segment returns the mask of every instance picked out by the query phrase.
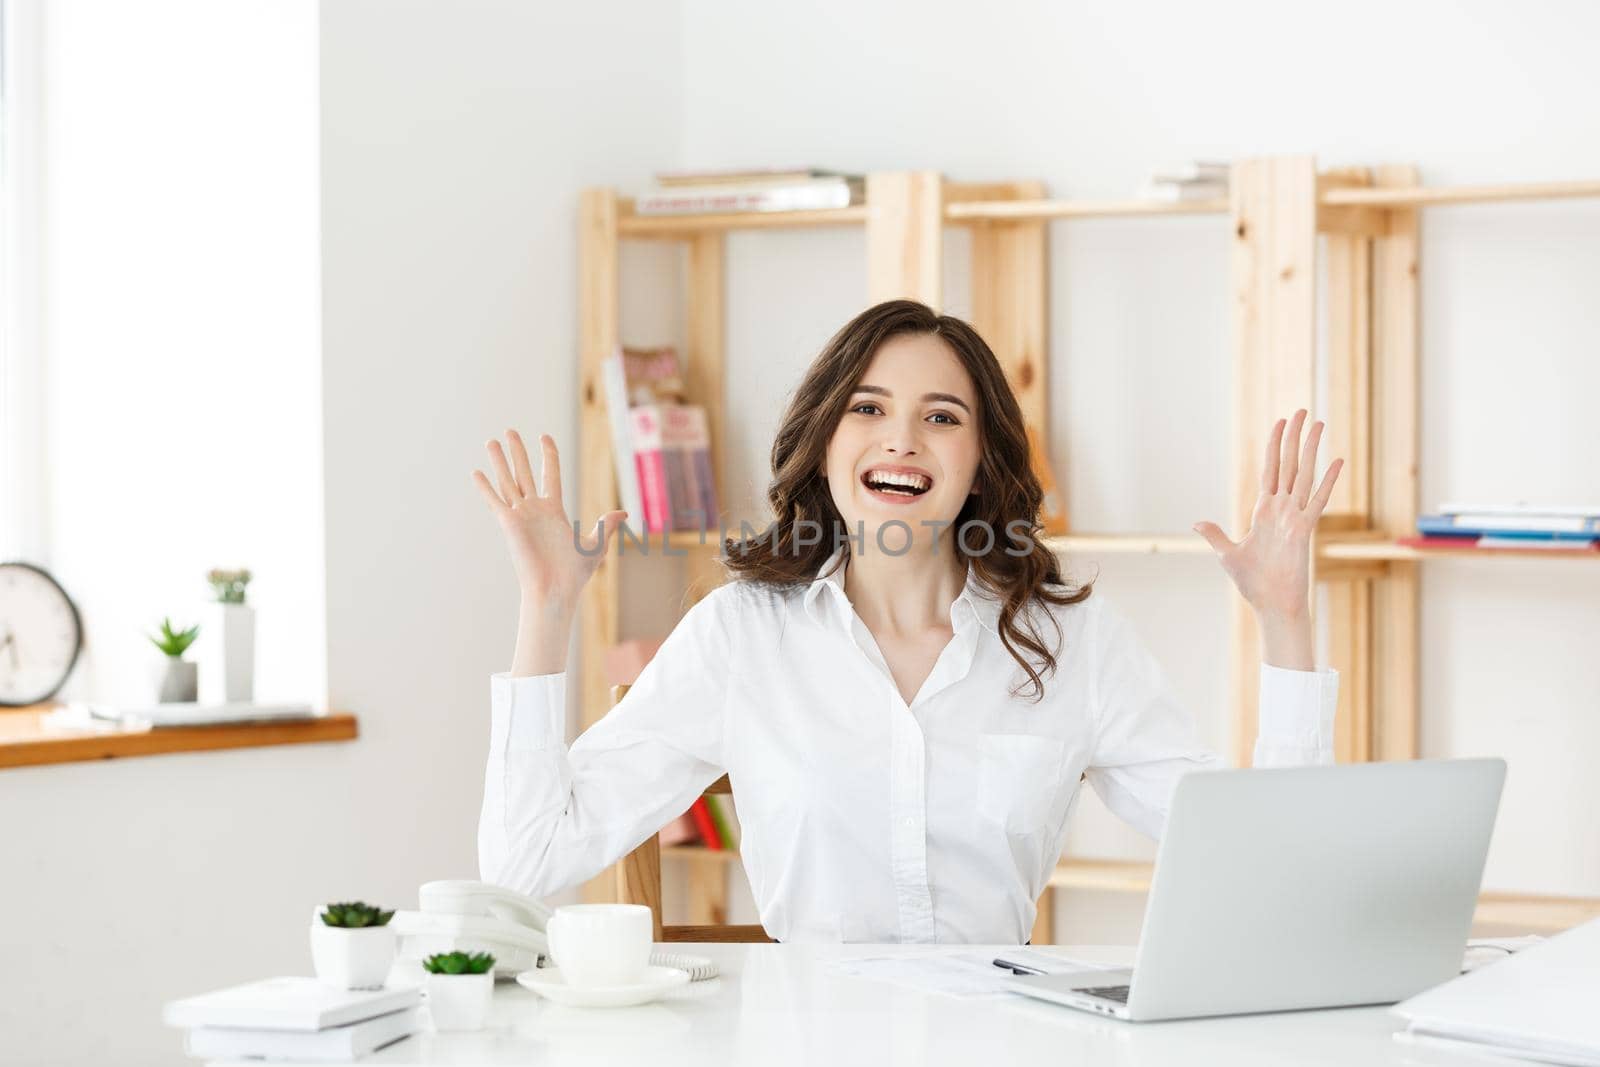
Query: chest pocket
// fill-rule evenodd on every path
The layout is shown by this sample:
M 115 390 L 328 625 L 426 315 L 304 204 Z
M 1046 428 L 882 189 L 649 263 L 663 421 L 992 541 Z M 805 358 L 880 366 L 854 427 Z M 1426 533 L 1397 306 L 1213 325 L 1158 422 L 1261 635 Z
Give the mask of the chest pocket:
M 1047 822 L 1060 789 L 1065 760 L 1065 744 L 1061 739 L 1040 735 L 1018 734 L 986 734 L 980 736 L 980 772 L 978 808 L 981 815 L 1002 825 L 1009 833 L 1026 834 L 1040 830 Z

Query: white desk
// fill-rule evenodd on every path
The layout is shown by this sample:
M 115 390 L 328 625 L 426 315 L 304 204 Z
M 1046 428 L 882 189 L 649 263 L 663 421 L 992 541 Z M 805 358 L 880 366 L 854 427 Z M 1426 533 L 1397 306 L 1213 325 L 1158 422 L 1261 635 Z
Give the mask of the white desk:
M 931 946 L 842 946 L 681 944 L 669 950 L 715 958 L 722 976 L 682 988 L 673 999 L 627 1009 L 584 1010 L 555 1005 L 513 983 L 498 983 L 490 1023 L 484 1031 L 457 1034 L 423 1031 L 361 1061 L 388 1064 L 515 1064 L 650 1067 L 677 1065 L 869 1064 L 877 1067 L 992 1064 L 1010 1067 L 1133 1065 L 1369 1064 L 1476 1065 L 1487 1062 L 1403 1045 L 1390 1038 L 1399 1021 L 1384 1008 L 1362 1008 L 1159 1023 L 1126 1024 L 1019 996 L 999 998 L 956 998 L 828 972 L 822 962 L 832 957 L 927 952 Z M 1058 947 L 1034 950 L 1121 964 L 1132 950 Z M 239 1067 L 261 1067 L 261 1061 L 245 1061 Z

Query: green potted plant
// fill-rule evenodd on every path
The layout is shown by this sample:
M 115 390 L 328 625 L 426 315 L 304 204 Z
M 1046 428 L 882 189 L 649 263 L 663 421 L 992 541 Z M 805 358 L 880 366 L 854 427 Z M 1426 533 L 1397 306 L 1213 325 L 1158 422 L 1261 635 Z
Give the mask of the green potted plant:
M 314 969 L 319 980 L 335 988 L 348 989 L 380 988 L 384 985 L 395 955 L 395 936 L 388 924 L 394 913 L 360 901 L 328 903 L 313 918 L 310 934 Z
M 181 658 L 197 638 L 200 628 L 198 624 L 180 631 L 173 628 L 170 618 L 163 618 L 160 634 L 147 634 L 148 639 L 166 656 L 157 677 L 158 703 L 193 702 L 197 699 L 197 665 Z
M 206 575 L 212 591 L 212 602 L 206 605 L 205 622 L 209 640 L 199 649 L 204 668 L 201 672 L 201 697 L 206 704 L 247 703 L 253 699 L 253 680 L 255 653 L 255 608 L 246 603 L 246 591 L 252 575 L 248 569 L 213 568 Z
M 424 959 L 426 997 L 435 1030 L 475 1030 L 483 1028 L 492 1000 L 495 957 L 487 952 L 472 954 L 457 951 L 432 955 Z

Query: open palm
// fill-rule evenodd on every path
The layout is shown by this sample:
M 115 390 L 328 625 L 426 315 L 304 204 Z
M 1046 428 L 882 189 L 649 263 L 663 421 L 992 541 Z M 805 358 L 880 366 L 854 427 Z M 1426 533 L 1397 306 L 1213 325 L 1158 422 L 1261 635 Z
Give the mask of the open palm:
M 1227 575 L 1260 616 L 1295 620 L 1309 614 L 1310 540 L 1318 520 L 1327 505 L 1344 460 L 1335 459 L 1313 494 L 1316 453 L 1324 425 L 1320 420 L 1313 424 L 1301 449 L 1300 435 L 1307 413 L 1303 408 L 1287 424 L 1281 418 L 1275 425 L 1267 447 L 1260 492 L 1252 514 L 1250 527 L 1241 540 L 1234 543 L 1212 522 L 1200 522 L 1194 527 L 1215 551 Z
M 536 484 L 528 455 L 520 436 L 512 429 L 507 435 L 511 448 L 511 461 L 497 438 L 486 445 L 498 484 L 498 492 L 481 471 L 473 470 L 473 479 L 501 525 L 522 592 L 543 602 L 574 604 L 584 584 L 598 567 L 604 547 L 627 514 L 614 510 L 600 517 L 591 533 L 579 539 L 563 505 L 559 456 L 553 438 L 541 434 L 543 457 L 543 490 Z

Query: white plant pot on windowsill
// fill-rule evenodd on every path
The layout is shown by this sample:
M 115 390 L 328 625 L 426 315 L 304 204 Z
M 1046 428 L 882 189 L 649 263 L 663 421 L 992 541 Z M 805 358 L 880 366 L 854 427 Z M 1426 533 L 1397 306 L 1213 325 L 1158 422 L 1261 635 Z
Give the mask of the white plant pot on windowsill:
M 434 1029 L 441 1031 L 479 1030 L 485 1025 L 492 1000 L 494 975 L 492 971 L 481 974 L 454 975 L 427 973 L 425 977 L 425 991 Z
M 311 949 L 316 976 L 323 983 L 337 989 L 363 989 L 383 987 L 394 960 L 396 943 L 393 929 L 389 925 L 357 928 L 329 927 L 319 918 L 314 918 L 310 930 Z
M 197 698 L 197 673 L 198 665 L 176 657 L 164 655 L 155 672 L 157 694 L 156 703 L 193 703 Z
M 206 704 L 249 703 L 253 698 L 253 680 L 255 657 L 255 608 L 247 604 L 214 602 L 205 605 L 196 651 L 205 668 L 201 673 L 200 700 Z

